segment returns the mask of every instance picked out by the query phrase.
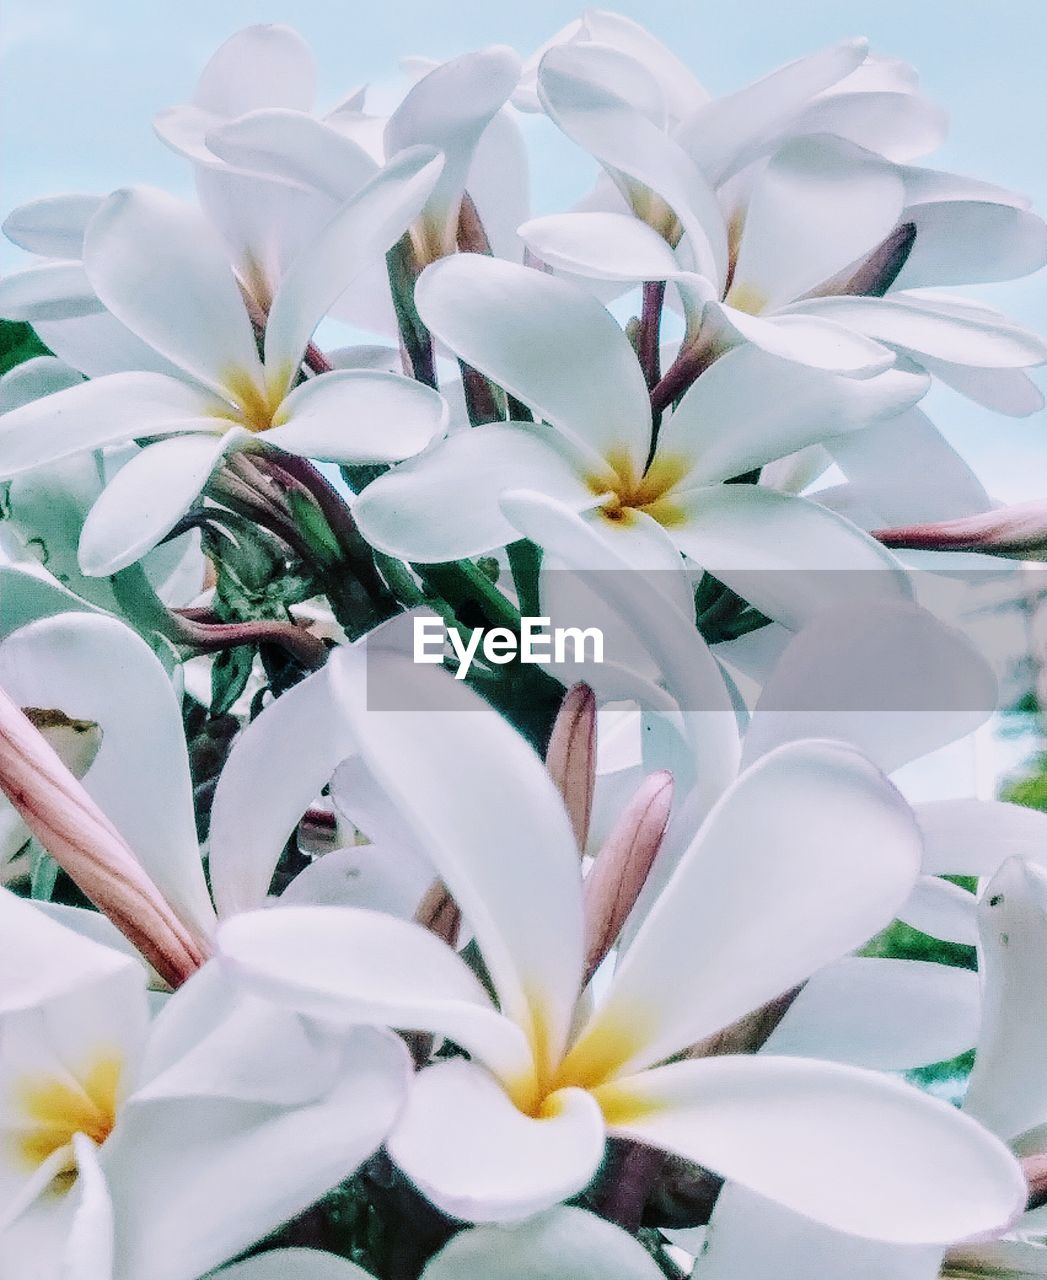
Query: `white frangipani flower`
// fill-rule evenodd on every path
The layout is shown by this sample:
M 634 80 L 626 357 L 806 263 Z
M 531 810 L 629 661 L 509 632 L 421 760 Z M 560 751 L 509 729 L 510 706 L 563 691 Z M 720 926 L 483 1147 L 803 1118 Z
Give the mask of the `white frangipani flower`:
M 202 971 L 170 999 L 150 1028 L 143 967 L 125 955 L 54 922 L 36 906 L 0 889 L 4 944 L 0 976 L 0 1181 L 5 1189 L 0 1217 L 0 1276 L 5 1280 L 195 1280 L 303 1210 L 357 1167 L 379 1146 L 402 1104 L 410 1063 L 402 1043 L 387 1033 L 365 1028 L 333 1039 L 319 1028 L 230 989 L 213 965 Z
M 865 375 L 892 362 L 891 348 L 946 366 L 1005 371 L 1007 375 L 1044 361 L 1047 350 L 1039 339 L 993 309 L 952 296 L 894 291 L 887 298 L 850 296 L 885 292 L 903 274 L 916 238 L 935 237 L 935 226 L 906 220 L 912 191 L 978 199 L 958 177 L 902 168 L 837 137 L 803 136 L 781 143 L 754 175 L 743 211 L 724 209 L 703 166 L 620 92 L 600 47 L 569 44 L 551 50 L 542 61 L 538 83 L 544 108 L 569 136 L 597 156 L 619 187 L 632 212 L 594 211 L 550 215 L 527 224 L 520 232 L 534 252 L 551 265 L 581 275 L 613 280 L 669 280 L 679 288 L 689 326 L 684 345 L 711 352 L 749 340 L 773 353 L 814 366 Z M 945 264 L 939 277 L 927 276 L 934 257 L 922 254 L 902 285 L 954 283 Z M 1024 271 L 1034 270 L 1047 259 L 1047 229 L 1039 224 Z
M 925 380 L 891 370 L 875 378 L 851 379 L 785 362 L 748 344 L 720 358 L 696 381 L 654 439 L 650 399 L 639 364 L 625 335 L 604 307 L 580 288 L 537 271 L 481 256 L 461 254 L 429 267 L 418 282 L 417 303 L 424 322 L 454 353 L 535 411 L 546 424 L 494 422 L 457 434 L 368 486 L 353 507 L 360 529 L 376 547 L 410 560 L 431 562 L 481 554 L 527 533 L 505 499 L 534 495 L 545 502 L 545 530 L 534 538 L 549 551 L 566 557 L 591 535 L 626 567 L 679 571 L 681 551 L 728 583 L 737 571 L 755 568 L 843 568 L 878 570 L 886 591 L 903 591 L 893 558 L 853 525 L 814 503 L 752 484 L 722 483 L 811 443 L 902 410 L 923 394 Z M 764 586 L 764 598 L 751 600 L 771 616 L 793 620 L 812 604 L 770 573 L 749 576 Z M 821 586 L 843 585 L 847 575 L 825 574 Z
M 142 187 L 115 193 L 92 218 L 85 241 L 85 269 L 95 292 L 114 316 L 179 368 L 179 378 L 157 373 L 127 373 L 98 378 L 15 409 L 0 419 L 0 474 L 8 477 L 92 449 L 146 437 L 165 437 L 139 453 L 115 476 L 89 514 L 79 545 L 84 572 L 105 576 L 137 560 L 166 534 L 193 503 L 210 475 L 230 450 L 257 447 L 259 435 L 271 446 L 310 457 L 348 463 L 395 461 L 420 450 L 443 426 L 447 409 L 437 393 L 399 376 L 380 372 L 334 371 L 295 385 L 310 336 L 337 297 L 372 256 L 393 243 L 424 202 L 438 177 L 440 165 L 428 152 L 414 151 L 393 161 L 335 216 L 285 275 L 265 321 L 263 357 L 258 354 L 252 322 L 222 248 L 196 210 L 160 192 Z
M 455 1216 L 486 1222 L 521 1218 L 582 1190 L 600 1164 L 607 1132 L 674 1151 L 820 1221 L 878 1239 L 927 1243 L 1004 1225 L 1024 1202 L 1025 1184 L 1010 1154 L 971 1121 L 895 1080 L 832 1063 L 771 1056 L 711 1058 L 658 1064 L 793 986 L 867 937 L 892 915 L 910 888 L 920 860 L 917 830 L 897 792 L 850 748 L 816 740 L 787 746 L 758 761 L 717 804 L 616 971 L 604 1000 L 591 1010 L 580 998 L 583 926 L 577 845 L 561 800 L 540 761 L 506 723 L 461 684 L 392 653 L 370 655 L 370 674 L 397 695 L 399 711 L 368 710 L 367 683 L 352 676 L 364 653 L 343 649 L 321 674 L 289 692 L 322 739 L 331 723 L 345 726 L 365 764 L 418 835 L 472 930 L 498 998 L 498 1007 L 456 953 L 415 925 L 347 908 L 293 908 L 235 916 L 220 931 L 220 954 L 249 987 L 315 1016 L 402 1026 L 447 1036 L 470 1054 L 424 1068 L 387 1147 L 394 1160 L 434 1203 Z M 300 776 L 297 754 L 285 738 L 282 777 Z

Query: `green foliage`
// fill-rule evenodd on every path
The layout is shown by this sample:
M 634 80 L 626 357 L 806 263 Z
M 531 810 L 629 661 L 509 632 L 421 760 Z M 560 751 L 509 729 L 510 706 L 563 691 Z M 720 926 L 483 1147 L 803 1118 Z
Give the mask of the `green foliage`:
M 33 358 L 52 354 L 40 340 L 31 326 L 27 323 L 4 320 L 0 320 L 0 375 Z
M 1028 774 L 1008 781 L 1001 789 L 1001 798 L 1010 802 L 1041 811 L 1047 812 L 1047 754 L 1040 754 L 1032 765 Z

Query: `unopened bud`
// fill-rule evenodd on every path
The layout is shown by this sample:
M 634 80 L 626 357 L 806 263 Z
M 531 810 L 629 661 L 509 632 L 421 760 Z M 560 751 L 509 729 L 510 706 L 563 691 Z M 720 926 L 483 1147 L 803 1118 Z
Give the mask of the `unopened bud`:
M 661 771 L 648 776 L 640 786 L 597 855 L 584 883 L 585 951 L 586 963 L 584 981 L 588 981 L 613 945 L 642 890 L 662 842 L 670 814 L 673 795 L 673 779 L 669 773 Z
M 595 785 L 596 757 L 596 700 L 592 688 L 580 683 L 570 689 L 564 699 L 553 726 L 546 755 L 546 765 L 563 798 L 580 851 L 584 850 L 588 837 Z
M 1034 501 L 955 520 L 879 530 L 873 534 L 884 546 L 897 549 L 976 552 L 1023 560 L 1047 560 L 1047 503 Z
M 441 880 L 436 880 L 427 891 L 415 913 L 414 921 L 452 946 L 456 944 L 461 920 L 460 911 L 449 891 Z
M 130 848 L 34 725 L 4 691 L 0 689 L 0 787 L 29 830 L 86 895 L 116 925 L 168 983 L 177 987 L 205 961 L 202 947 L 191 936 L 138 863 Z

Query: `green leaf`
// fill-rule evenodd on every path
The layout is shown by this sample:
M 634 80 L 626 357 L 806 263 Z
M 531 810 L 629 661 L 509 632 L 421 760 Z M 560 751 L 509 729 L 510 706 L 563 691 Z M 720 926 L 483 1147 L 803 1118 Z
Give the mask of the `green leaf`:
M 28 323 L 0 320 L 0 376 L 25 361 L 39 356 L 52 355 L 50 351 L 41 341 Z
M 30 895 L 34 900 L 48 901 L 52 899 L 60 869 L 57 863 L 34 839 L 30 848 Z
M 218 653 L 212 666 L 211 679 L 211 716 L 217 717 L 227 713 L 244 691 L 251 674 L 255 653 L 254 647 L 250 645 L 239 645 Z

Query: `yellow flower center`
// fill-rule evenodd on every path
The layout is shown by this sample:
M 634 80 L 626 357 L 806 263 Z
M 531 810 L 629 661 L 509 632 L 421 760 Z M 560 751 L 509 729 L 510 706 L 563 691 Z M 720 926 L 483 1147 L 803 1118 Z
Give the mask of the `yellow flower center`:
M 115 1126 L 119 1085 L 124 1063 L 117 1052 L 103 1052 L 94 1056 L 80 1075 L 31 1077 L 20 1079 L 14 1086 L 14 1109 L 22 1121 L 13 1139 L 17 1161 L 32 1172 L 58 1152 L 67 1152 L 67 1160 L 55 1177 L 53 1190 L 64 1191 L 75 1181 L 76 1169 L 72 1145 L 74 1134 L 81 1133 L 101 1147 Z
M 725 298 L 726 304 L 739 311 L 756 316 L 760 315 L 767 306 L 768 298 L 763 292 L 751 285 L 741 282 L 737 282 L 732 285 Z
M 246 370 L 231 367 L 223 377 L 223 383 L 230 396 L 230 403 L 218 402 L 211 411 L 213 416 L 230 422 L 256 434 L 283 424 L 287 420 L 282 408 L 289 380 L 285 371 L 279 370 L 272 374 L 267 374 L 265 386 L 261 387 Z
M 607 457 L 611 472 L 587 476 L 588 487 L 600 498 L 600 511 L 607 520 L 617 524 L 635 523 L 638 512 L 644 512 L 666 528 L 683 522 L 684 512 L 672 499 L 672 491 L 689 470 L 689 463 L 683 456 L 666 453 L 657 455 L 643 476 L 637 477 L 630 460 L 624 452 L 612 451 Z

